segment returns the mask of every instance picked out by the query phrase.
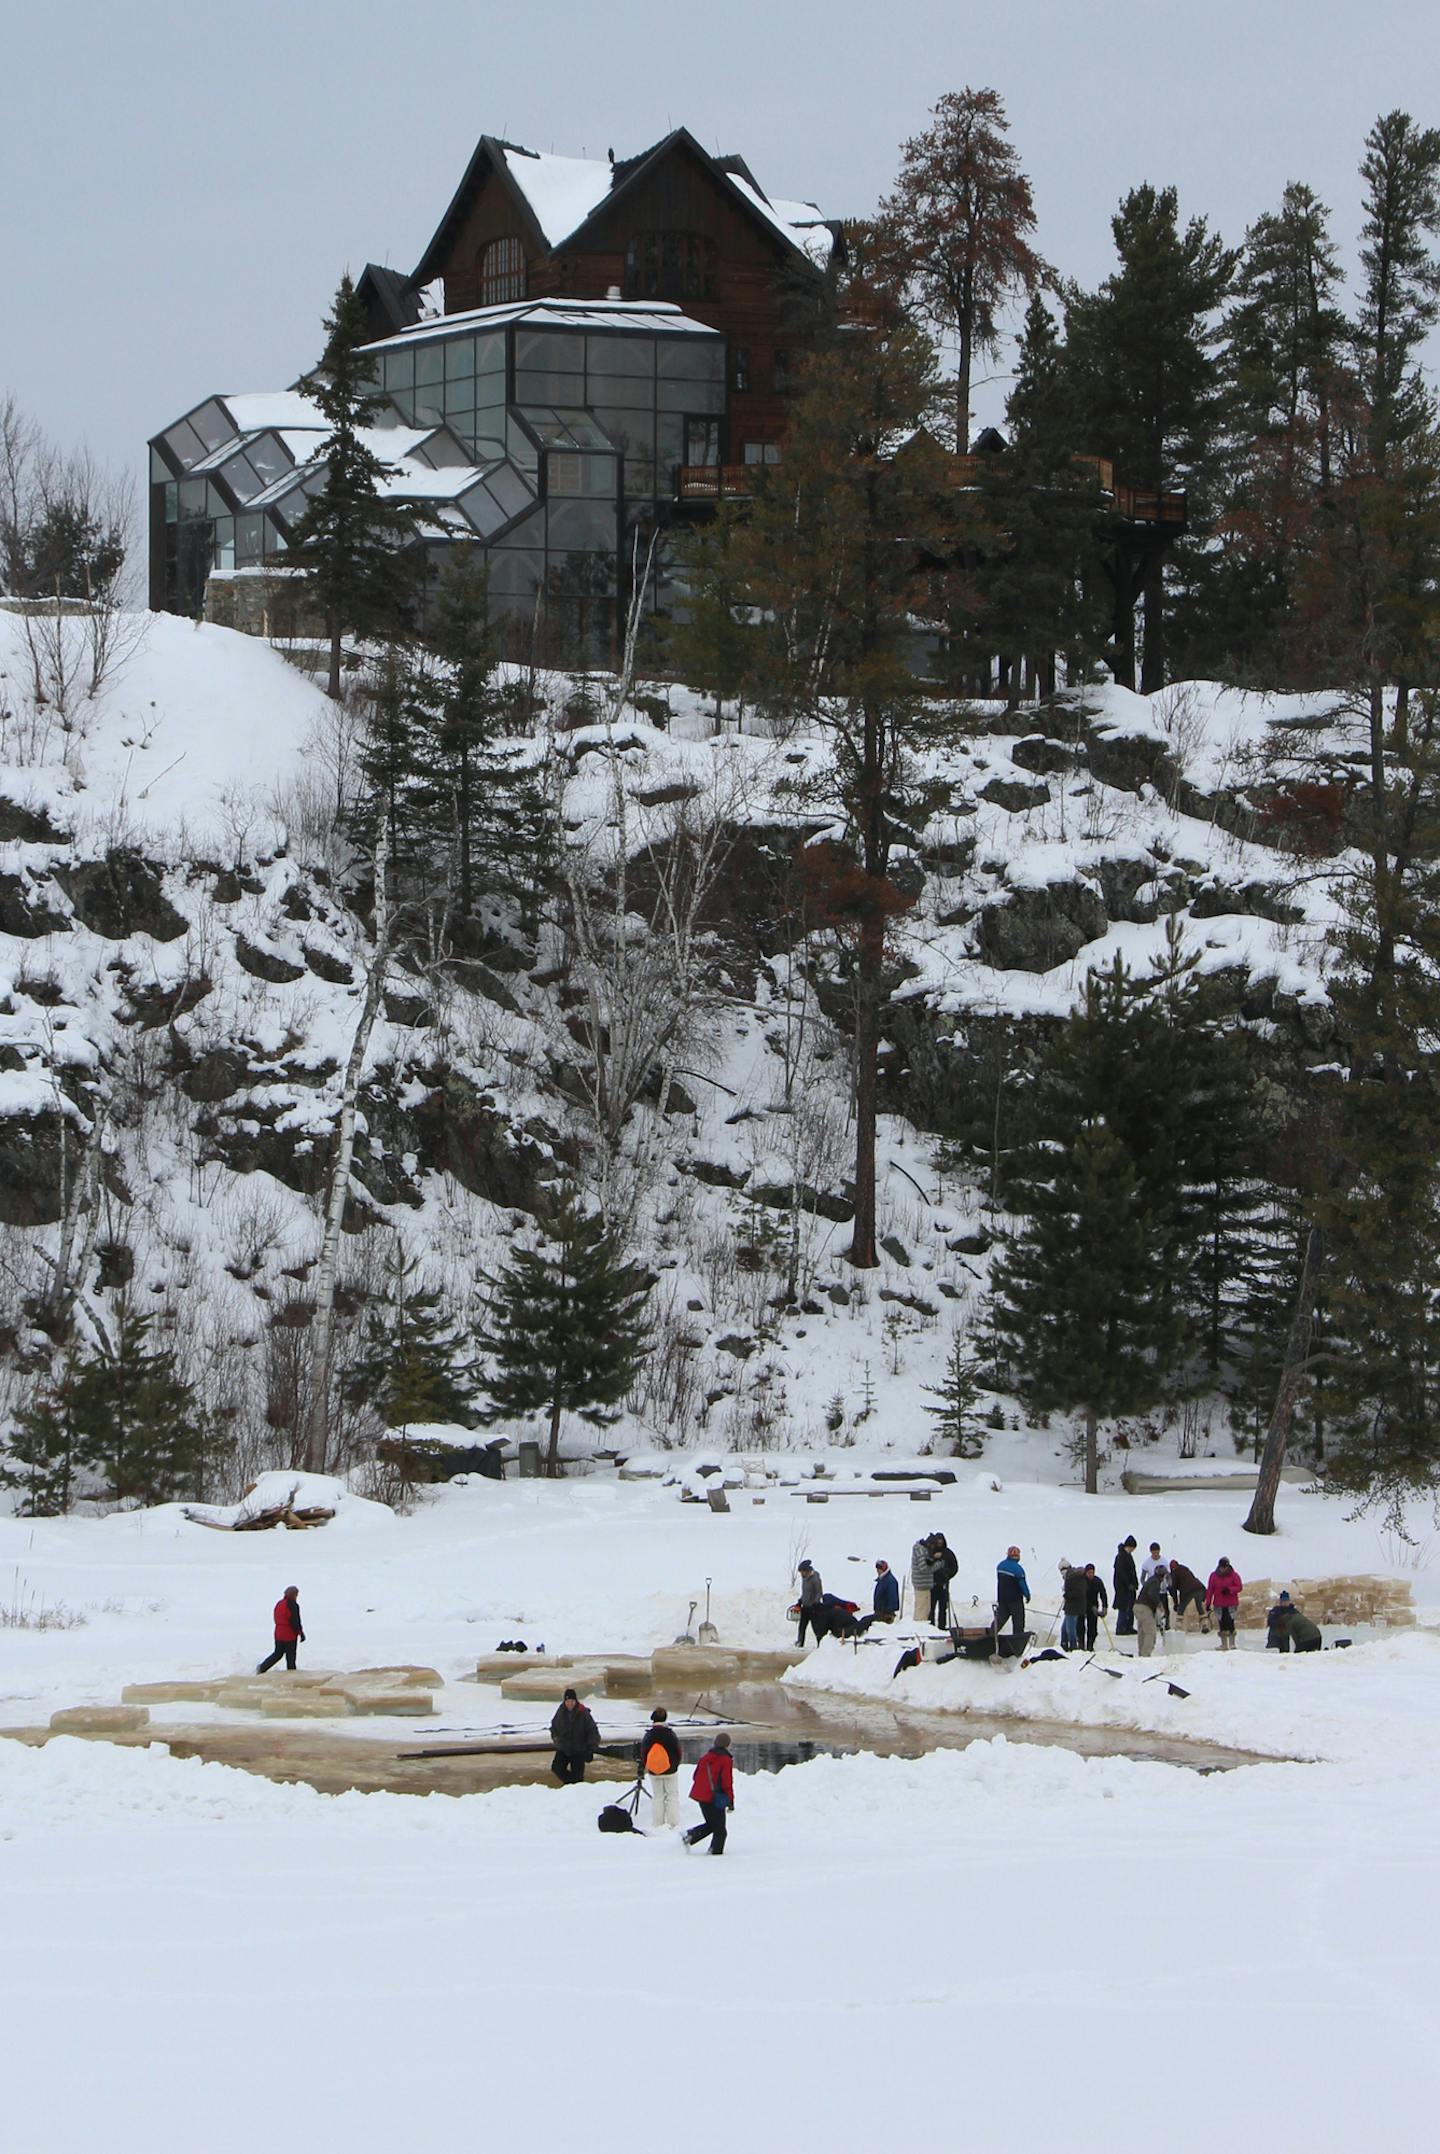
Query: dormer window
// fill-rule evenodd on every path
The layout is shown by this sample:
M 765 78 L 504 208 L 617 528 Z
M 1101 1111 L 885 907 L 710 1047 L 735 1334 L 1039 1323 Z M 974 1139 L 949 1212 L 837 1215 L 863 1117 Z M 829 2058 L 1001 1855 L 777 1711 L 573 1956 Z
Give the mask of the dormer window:
M 480 266 L 480 301 L 483 306 L 497 305 L 524 299 L 526 295 L 526 259 L 518 237 L 510 236 L 491 241 L 483 249 Z
M 638 299 L 707 300 L 714 298 L 716 246 L 713 240 L 689 232 L 663 231 L 636 234 L 627 246 L 625 297 Z

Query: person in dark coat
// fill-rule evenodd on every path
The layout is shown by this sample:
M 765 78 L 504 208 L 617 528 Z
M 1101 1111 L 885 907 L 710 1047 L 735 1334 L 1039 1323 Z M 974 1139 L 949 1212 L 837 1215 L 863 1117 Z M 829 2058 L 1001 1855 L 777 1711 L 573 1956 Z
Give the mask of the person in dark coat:
M 1108 1603 L 1106 1590 L 1093 1562 L 1087 1562 L 1084 1568 L 1086 1603 L 1082 1629 L 1082 1642 L 1085 1650 L 1093 1652 L 1096 1646 L 1099 1622 L 1107 1611 Z
M 1081 1642 L 1081 1635 L 1088 1599 L 1083 1570 L 1062 1558 L 1060 1565 L 1062 1580 L 1062 1608 L 1061 1649 L 1066 1652 L 1077 1649 Z
M 288 1586 L 273 1611 L 274 1650 L 257 1665 L 257 1674 L 266 1672 L 284 1657 L 288 1672 L 295 1670 L 298 1643 L 304 1642 L 305 1638 L 299 1603 L 297 1586 Z
M 1289 1619 L 1296 1609 L 1288 1590 L 1282 1590 L 1276 1603 L 1267 1612 L 1267 1626 L 1266 1649 L 1287 1653 L 1291 1650 Z
M 895 1622 L 899 1613 L 900 1591 L 899 1581 L 884 1559 L 878 1559 L 875 1566 L 876 1574 L 872 1598 L 872 1612 L 859 1620 L 855 1626 L 857 1634 L 864 1634 L 876 1623 L 891 1624 Z
M 850 1638 L 858 1635 L 863 1626 L 858 1619 L 858 1605 L 828 1592 L 822 1596 L 821 1617 L 825 1634 L 838 1638 Z
M 800 1581 L 798 1646 L 805 1646 L 807 1626 L 817 1644 L 825 1634 L 825 1623 L 823 1582 L 820 1575 L 809 1559 L 802 1559 L 798 1566 Z
M 725 1850 L 728 1814 L 734 1808 L 734 1787 L 730 1737 L 723 1732 L 716 1735 L 712 1746 L 698 1761 L 692 1783 L 691 1798 L 699 1804 L 704 1822 L 684 1833 L 683 1844 L 689 1849 L 708 1837 L 711 1841 L 710 1854 L 720 1856 Z
M 1031 1598 L 1018 1546 L 1010 1545 L 1005 1558 L 997 1565 L 997 1609 L 996 1620 L 997 1636 L 1009 1624 L 1015 1638 L 1021 1638 L 1025 1625 L 1025 1605 Z
M 637 1744 L 637 1763 L 647 1779 L 651 1803 L 651 1825 L 657 1829 L 679 1825 L 678 1771 L 682 1761 L 681 1744 L 669 1725 L 666 1708 L 658 1705 L 651 1713 L 651 1724 Z
M 1323 1642 L 1321 1630 L 1298 1606 L 1293 1605 L 1286 1619 L 1286 1631 L 1291 1649 L 1298 1654 L 1321 1650 Z
M 949 1547 L 943 1534 L 936 1534 L 932 1572 L 931 1622 L 936 1628 L 948 1628 L 951 1620 L 950 1601 L 950 1586 L 959 1569 L 958 1557 Z
M 1205 1607 L 1206 1589 L 1199 1577 L 1188 1567 L 1172 1559 L 1169 1565 L 1170 1591 L 1175 1614 L 1185 1629 L 1208 1628 L 1208 1615 Z M 1194 1623 L 1186 1622 L 1187 1614 L 1193 1612 Z
M 561 1784 L 584 1782 L 586 1767 L 599 1747 L 599 1732 L 592 1715 L 573 1689 L 567 1688 L 550 1725 L 550 1733 L 556 1749 L 551 1769 Z
M 1117 1636 L 1133 1635 L 1135 1631 L 1134 1609 L 1139 1582 L 1134 1552 L 1137 1545 L 1134 1535 L 1129 1535 L 1118 1546 L 1112 1573 L 1113 1603 L 1116 1619 L 1115 1630 Z

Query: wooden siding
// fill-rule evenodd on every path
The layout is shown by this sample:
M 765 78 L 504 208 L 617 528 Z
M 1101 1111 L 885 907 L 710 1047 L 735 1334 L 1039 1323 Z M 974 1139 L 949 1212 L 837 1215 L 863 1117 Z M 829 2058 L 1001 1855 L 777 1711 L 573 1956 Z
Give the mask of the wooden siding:
M 729 343 L 728 456 L 739 462 L 747 442 L 778 443 L 784 438 L 788 396 L 774 387 L 776 352 L 791 354 L 791 379 L 806 333 L 796 314 L 808 275 L 784 241 L 738 205 L 723 184 L 681 143 L 586 227 L 583 247 L 540 253 L 504 179 L 491 172 L 477 190 L 457 228 L 442 266 L 447 314 L 480 306 L 479 265 L 483 249 L 493 238 L 519 235 L 527 255 L 527 296 L 604 299 L 613 287 L 625 292 L 627 251 L 630 239 L 648 232 L 687 231 L 715 243 L 714 288 L 712 298 L 675 296 L 685 313 L 724 333 Z M 733 388 L 735 353 L 748 353 L 750 388 Z

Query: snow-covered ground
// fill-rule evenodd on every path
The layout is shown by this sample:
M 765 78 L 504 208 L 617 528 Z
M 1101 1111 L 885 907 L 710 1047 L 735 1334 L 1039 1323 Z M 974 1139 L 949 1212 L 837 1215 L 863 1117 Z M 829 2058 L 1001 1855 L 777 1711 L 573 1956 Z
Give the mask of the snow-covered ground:
M 673 1637 L 708 1576 L 724 1641 L 783 1644 L 794 1560 L 809 1552 L 831 1585 L 860 1599 L 877 1554 L 904 1568 L 916 1532 L 942 1529 L 961 1555 L 960 1592 L 985 1595 L 996 1556 L 1017 1540 L 1045 1608 L 1058 1557 L 1108 1559 L 1126 1530 L 1206 1570 L 1220 1553 L 1276 1579 L 1366 1569 L 1412 1579 L 1420 1627 L 1342 1652 L 1290 1659 L 1190 1640 L 1168 1665 L 1191 1696 L 1077 1667 L 927 1668 L 889 1688 L 894 1633 L 874 1655 L 822 1647 L 806 1683 L 873 1688 L 926 1707 L 1107 1720 L 1311 1759 L 1213 1775 L 991 1740 L 919 1760 L 829 1759 L 742 1782 L 730 1850 L 718 1873 L 664 1836 L 616 1841 L 595 1832 L 598 1791 L 518 1788 L 478 1797 L 324 1796 L 212 1765 L 63 1739 L 38 1752 L 0 1742 L 0 1891 L 6 1908 L 4 2142 L 21 2154 L 247 2152 L 276 2141 L 332 2154 L 453 2138 L 620 2150 L 648 2136 L 850 2147 L 927 2133 L 998 2154 L 1055 2133 L 1207 2135 L 1320 2150 L 1424 2145 L 1440 2084 L 1427 2022 L 1440 1960 L 1440 1879 L 1433 1820 L 1440 1733 L 1440 1604 L 1424 1531 L 1408 1549 L 1321 1498 L 1286 1489 L 1276 1541 L 1247 1541 L 1234 1493 L 1091 1499 L 1027 1476 L 1022 1444 L 997 1438 L 993 1456 L 929 1502 L 735 1489 L 725 1517 L 654 1482 L 480 1483 L 444 1491 L 404 1520 L 355 1498 L 313 1533 L 224 1536 L 165 1512 L 0 1524 L 0 1604 L 86 1619 L 71 1629 L 0 1628 L 0 1722 L 35 1724 L 61 1703 L 113 1700 L 126 1680 L 247 1669 L 266 1642 L 270 1603 L 298 1583 L 314 1665 L 428 1662 L 452 1680 L 506 1636 L 562 1650 L 642 1650 Z M 475 1724 L 502 1717 L 496 1692 L 470 1690 Z M 598 1703 L 601 1726 L 632 1726 L 634 1710 Z

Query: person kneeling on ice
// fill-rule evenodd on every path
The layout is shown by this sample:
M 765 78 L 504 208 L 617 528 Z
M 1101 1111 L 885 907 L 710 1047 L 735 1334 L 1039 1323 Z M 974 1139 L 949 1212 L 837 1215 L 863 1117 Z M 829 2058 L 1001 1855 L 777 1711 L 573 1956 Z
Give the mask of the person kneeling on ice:
M 692 1783 L 691 1798 L 699 1804 L 704 1823 L 685 1832 L 683 1843 L 689 1849 L 708 1837 L 711 1841 L 710 1854 L 723 1855 L 726 1842 L 728 1812 L 734 1808 L 733 1766 L 730 1736 L 723 1732 L 716 1735 L 712 1747 L 699 1759 Z
M 1234 1650 L 1236 1646 L 1235 1616 L 1244 1582 L 1227 1557 L 1222 1557 L 1207 1581 L 1206 1610 L 1217 1610 L 1221 1650 Z
M 682 1756 L 679 1740 L 667 1723 L 667 1710 L 657 1706 L 651 1713 L 651 1725 L 642 1737 L 637 1747 L 639 1762 L 647 1778 L 652 1805 L 651 1824 L 657 1828 L 670 1828 L 679 1825 L 678 1774 Z
M 898 1617 L 900 1596 L 899 1581 L 884 1559 L 877 1559 L 875 1565 L 876 1574 L 872 1599 L 872 1613 L 859 1621 L 855 1628 L 863 1635 L 874 1623 L 893 1624 Z
M 550 1734 L 556 1748 L 551 1770 L 562 1785 L 583 1782 L 587 1766 L 599 1747 L 599 1732 L 592 1715 L 573 1688 L 567 1688 L 550 1725 Z
M 997 1607 L 996 1622 L 997 1634 L 1009 1624 L 1015 1637 L 1019 1639 L 1024 1629 L 1025 1604 L 1031 1599 L 1025 1572 L 1020 1561 L 1020 1548 L 1013 1544 L 1008 1548 L 1006 1556 L 997 1566 Z
M 1296 1609 L 1288 1590 L 1281 1589 L 1277 1602 L 1267 1612 L 1267 1626 L 1266 1649 L 1288 1653 L 1290 1649 L 1289 1619 Z
M 287 1586 L 273 1611 L 274 1631 L 274 1650 L 257 1665 L 257 1674 L 266 1672 L 284 1657 L 288 1672 L 296 1669 L 297 1645 L 305 1639 L 298 1598 L 298 1586 Z

